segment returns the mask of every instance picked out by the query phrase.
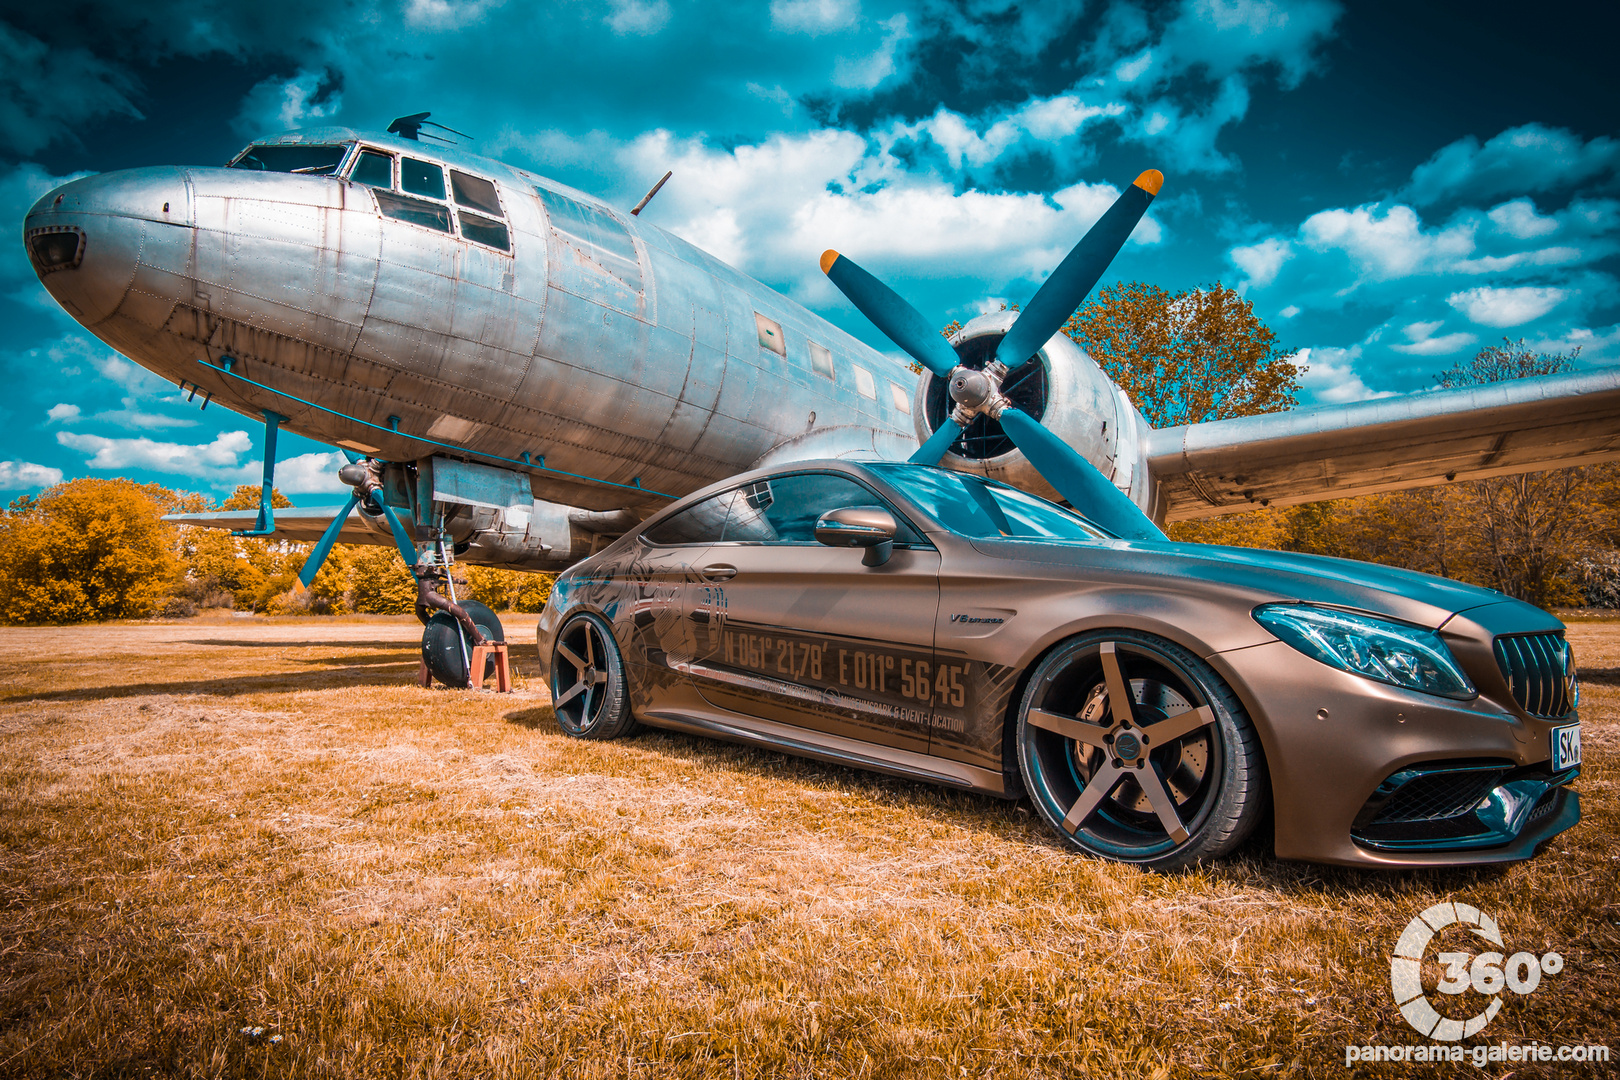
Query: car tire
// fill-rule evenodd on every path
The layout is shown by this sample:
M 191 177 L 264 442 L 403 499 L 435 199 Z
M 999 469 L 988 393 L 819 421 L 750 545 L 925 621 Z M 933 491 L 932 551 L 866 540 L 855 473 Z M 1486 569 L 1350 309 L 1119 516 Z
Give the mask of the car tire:
M 447 612 L 439 611 L 432 616 L 424 629 L 422 640 L 422 656 L 434 678 L 448 686 L 466 689 L 470 684 L 468 666 L 472 642 L 463 640 L 464 631 L 456 619 Z M 505 641 L 504 628 L 496 615 L 486 605 L 474 600 L 466 600 L 460 604 L 487 641 Z M 495 661 L 492 656 L 485 662 L 483 675 L 486 679 L 494 673 Z
M 1206 662 L 1173 642 L 1138 631 L 1094 631 L 1065 641 L 1046 655 L 1033 670 L 1018 710 L 1016 742 L 1024 785 L 1039 814 L 1068 846 L 1085 853 L 1165 872 L 1227 855 L 1247 837 L 1266 813 L 1269 791 L 1259 739 L 1239 700 Z M 1115 708 L 1116 695 L 1128 701 L 1124 713 Z
M 632 734 L 638 726 L 631 714 L 622 658 L 609 626 L 593 613 L 577 613 L 566 621 L 556 637 L 550 667 L 553 708 L 562 731 L 573 738 L 611 739 Z

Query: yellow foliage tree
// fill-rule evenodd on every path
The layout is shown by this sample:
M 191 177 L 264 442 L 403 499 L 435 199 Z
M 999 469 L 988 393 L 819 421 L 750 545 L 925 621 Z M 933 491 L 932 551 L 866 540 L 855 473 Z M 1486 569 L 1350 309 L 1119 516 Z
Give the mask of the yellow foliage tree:
M 155 485 L 139 485 L 124 479 L 79 478 L 47 489 L 36 499 L 18 500 L 0 520 L 0 613 L 8 623 L 71 623 L 110 618 L 138 618 L 150 615 L 181 573 L 172 535 L 159 519 L 175 495 Z
M 413 612 L 416 596 L 416 582 L 397 551 L 393 547 L 357 546 L 349 549 L 352 554 L 348 571 L 348 595 L 352 611 L 368 614 L 404 614 Z
M 533 613 L 543 609 L 555 580 L 555 575 L 530 573 L 483 566 L 468 565 L 464 568 L 468 582 L 467 597 L 481 602 L 497 613 L 510 611 Z

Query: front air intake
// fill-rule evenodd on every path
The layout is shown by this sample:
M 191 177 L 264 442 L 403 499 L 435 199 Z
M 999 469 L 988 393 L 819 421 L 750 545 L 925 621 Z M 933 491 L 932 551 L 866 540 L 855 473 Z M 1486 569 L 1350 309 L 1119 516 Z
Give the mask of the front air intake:
M 75 226 L 48 226 L 28 231 L 26 239 L 28 250 L 39 274 L 75 268 L 82 262 L 85 246 L 85 234 Z
M 1500 636 L 1495 639 L 1494 649 L 1497 662 L 1515 702 L 1530 715 L 1548 719 L 1563 718 L 1575 707 L 1578 696 L 1576 677 L 1568 645 L 1560 632 Z

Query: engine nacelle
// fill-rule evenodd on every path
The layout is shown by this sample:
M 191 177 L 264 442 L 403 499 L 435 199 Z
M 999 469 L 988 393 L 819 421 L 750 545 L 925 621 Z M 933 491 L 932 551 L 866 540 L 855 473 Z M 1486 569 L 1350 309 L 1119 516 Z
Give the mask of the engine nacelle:
M 1146 467 L 1146 439 L 1151 427 L 1125 394 L 1077 344 L 1060 332 L 1023 364 L 1012 369 L 1002 384 L 1002 392 L 1018 407 L 1068 443 L 1149 515 L 1156 516 L 1157 495 Z M 1000 422 L 984 415 L 976 417 L 939 462 L 943 467 L 980 473 L 1055 500 L 1061 498 L 1003 432 Z M 996 346 L 1019 315 L 1009 310 L 982 315 L 970 321 L 949 340 L 965 367 L 980 369 L 994 356 Z M 919 441 L 925 441 L 948 416 L 952 405 L 945 379 L 927 372 L 919 380 L 912 411 Z

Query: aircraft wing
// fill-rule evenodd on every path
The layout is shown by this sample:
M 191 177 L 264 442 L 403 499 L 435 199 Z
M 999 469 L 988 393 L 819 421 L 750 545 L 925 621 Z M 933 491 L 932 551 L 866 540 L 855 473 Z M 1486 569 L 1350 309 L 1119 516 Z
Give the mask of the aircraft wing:
M 343 506 L 305 508 L 282 508 L 274 511 L 275 531 L 270 538 L 311 544 L 318 540 L 336 515 L 343 511 Z M 162 520 L 176 524 L 224 530 L 244 530 L 253 528 L 257 520 L 257 510 L 233 510 L 166 515 Z M 351 511 L 339 535 L 338 542 L 343 544 L 392 546 L 394 541 L 386 521 L 381 518 L 372 520 L 356 509 Z
M 1239 512 L 1267 505 L 1278 506 L 1620 459 L 1620 367 L 1338 405 L 1332 405 L 1155 430 L 1147 438 L 1148 467 L 1159 485 L 1167 522 Z

